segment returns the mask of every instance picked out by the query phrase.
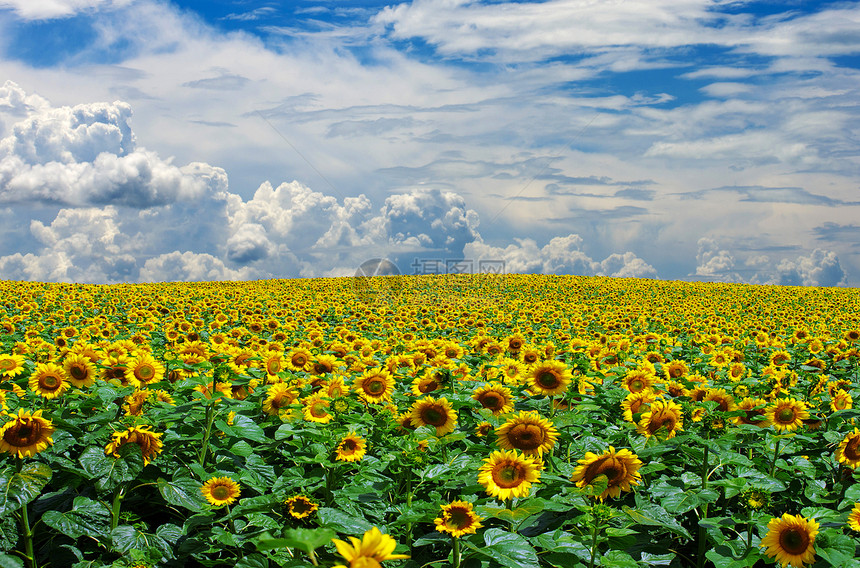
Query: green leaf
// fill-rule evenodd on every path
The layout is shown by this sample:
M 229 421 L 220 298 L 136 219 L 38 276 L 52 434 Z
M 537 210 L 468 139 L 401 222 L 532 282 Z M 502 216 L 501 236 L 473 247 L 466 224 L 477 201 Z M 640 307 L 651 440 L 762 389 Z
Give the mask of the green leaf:
M 120 525 L 111 532 L 111 536 L 114 549 L 118 552 L 123 553 L 132 550 L 139 550 L 143 551 L 152 547 L 157 549 L 164 554 L 168 555 L 172 554 L 170 545 L 162 538 L 156 535 L 143 532 L 130 525 Z
M 492 506 L 479 506 L 477 509 L 478 514 L 487 518 L 497 518 L 509 522 L 519 522 L 535 514 L 542 512 L 544 508 L 540 502 L 536 503 L 529 502 L 523 505 L 510 510 L 504 507 Z
M 235 568 L 268 568 L 269 564 L 268 560 L 262 555 L 253 553 L 245 555 L 235 564 Z
M 97 447 L 88 447 L 79 458 L 79 462 L 91 479 L 96 479 L 96 489 L 101 492 L 109 492 L 116 488 L 119 484 L 134 480 L 143 468 L 143 459 L 140 447 L 136 444 L 125 444 L 120 449 L 120 458 L 106 455 L 102 449 Z
M 663 528 L 689 539 L 693 538 L 688 531 L 673 517 L 667 513 L 665 509 L 656 505 L 645 505 L 633 509 L 628 506 L 623 506 L 623 511 L 636 523 L 648 526 L 655 526 Z
M 490 528 L 484 533 L 485 547 L 479 548 L 467 541 L 462 541 L 467 547 L 492 560 L 509 568 L 538 568 L 539 564 L 536 552 L 529 542 L 521 535 L 495 528 Z
M 43 522 L 48 526 L 74 539 L 84 536 L 90 536 L 103 543 L 110 542 L 109 533 L 110 529 L 111 511 L 105 504 L 82 496 L 74 498 L 72 510 L 62 513 L 55 511 L 47 511 L 42 517 Z
M 297 548 L 309 554 L 316 549 L 328 544 L 336 535 L 335 531 L 327 528 L 310 529 L 300 528 L 295 529 L 288 529 L 284 531 L 283 538 L 273 539 L 262 539 L 256 543 L 258 551 L 264 551 L 286 547 L 293 548 Z
M 265 434 L 264 430 L 259 426 L 250 418 L 243 415 L 239 414 L 235 415 L 232 427 L 233 432 L 239 437 L 256 442 L 264 442 L 269 441 Z
M 618 550 L 609 550 L 600 558 L 601 566 L 608 568 L 638 568 L 638 563 L 628 553 Z
M 0 554 L 0 568 L 24 568 L 24 562 L 20 558 L 13 556 L 4 554 Z
M 18 510 L 22 506 L 30 502 L 38 496 L 50 480 L 52 476 L 52 471 L 49 465 L 36 462 L 30 462 L 23 465 L 20 472 L 16 472 L 14 467 L 10 466 L 0 473 L 0 517 Z
M 322 508 L 318 510 L 317 515 L 320 522 L 324 527 L 330 528 L 342 534 L 346 534 L 356 536 L 360 536 L 365 532 L 372 529 L 373 525 L 363 518 L 353 516 L 336 509 L 330 508 Z
M 165 501 L 171 505 L 183 507 L 193 511 L 198 512 L 204 509 L 207 503 L 201 492 L 201 483 L 193 479 L 186 477 L 180 477 L 169 481 L 163 478 L 158 478 L 157 483 L 158 489 Z

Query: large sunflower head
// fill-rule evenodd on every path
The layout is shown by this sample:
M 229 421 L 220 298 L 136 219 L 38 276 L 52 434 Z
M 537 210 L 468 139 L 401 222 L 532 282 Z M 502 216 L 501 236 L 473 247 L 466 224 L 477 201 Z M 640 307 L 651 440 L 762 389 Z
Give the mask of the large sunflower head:
M 350 537 L 351 544 L 338 539 L 332 539 L 339 553 L 348 563 L 350 568 L 378 568 L 380 562 L 387 560 L 406 559 L 409 555 L 392 554 L 397 545 L 396 540 L 389 535 L 382 533 L 376 526 L 365 532 L 361 540 L 355 537 Z M 344 565 L 338 565 L 332 568 L 348 568 Z
M 457 421 L 457 413 L 446 398 L 435 399 L 429 395 L 413 404 L 410 411 L 410 415 L 413 426 L 417 427 L 426 426 L 431 426 L 435 428 L 437 436 L 442 436 L 453 431 Z
M 38 363 L 28 382 L 29 387 L 39 395 L 47 399 L 52 399 L 61 396 L 69 387 L 69 382 L 65 370 L 60 366 L 53 363 Z
M 514 410 L 512 390 L 499 383 L 493 382 L 477 388 L 473 391 L 472 398 L 480 403 L 481 406 L 489 410 L 495 415 L 506 414 Z
M 276 416 L 288 410 L 289 405 L 293 404 L 297 399 L 299 394 L 293 386 L 286 383 L 274 383 L 268 390 L 267 395 L 263 403 L 263 411 L 272 416 Z
M 760 547 L 766 547 L 765 555 L 774 559 L 784 567 L 790 565 L 794 568 L 802 568 L 805 563 L 813 563 L 815 556 L 814 542 L 820 526 L 814 519 L 807 519 L 800 515 L 791 515 L 786 513 L 780 518 L 772 518 L 768 524 L 768 533 L 761 541 Z
M 208 502 L 212 505 L 218 507 L 234 503 L 240 496 L 241 490 L 239 484 L 230 477 L 213 477 L 206 481 L 201 487 L 201 492 Z
M 646 371 L 641 369 L 634 369 L 627 373 L 621 382 L 621 386 L 631 393 L 639 393 L 648 390 L 653 386 L 655 378 L 653 375 Z
M 678 431 L 682 430 L 683 423 L 681 406 L 673 401 L 659 400 L 660 399 L 650 402 L 649 410 L 643 413 L 637 426 L 637 431 L 641 434 L 647 437 L 658 436 L 656 437 L 668 439 L 674 437 Z
M 417 396 L 421 396 L 440 389 L 446 380 L 444 369 L 440 367 L 432 367 L 427 369 L 420 375 L 415 378 L 412 383 L 412 393 Z
M 580 488 L 590 485 L 601 476 L 606 477 L 607 487 L 597 498 L 604 500 L 607 496 L 615 498 L 619 496 L 622 491 L 631 491 L 631 485 L 637 485 L 641 479 L 638 469 L 643 465 L 637 455 L 625 449 L 616 452 L 615 448 L 610 446 L 608 450 L 600 455 L 589 452 L 583 458 L 578 461 L 579 465 L 574 472 L 572 479 Z
M 485 460 L 479 471 L 478 480 L 485 488 L 488 495 L 504 501 L 510 498 L 528 496 L 531 484 L 539 482 L 541 466 L 538 458 L 522 455 L 515 450 L 509 451 L 495 451 Z
M 838 462 L 852 469 L 856 469 L 860 464 L 860 431 L 856 427 L 852 433 L 848 433 L 845 437 L 839 444 L 835 452 L 835 457 Z
M 18 409 L 18 415 L 12 415 L 12 420 L 0 427 L 0 450 L 21 458 L 34 455 L 40 452 L 53 444 L 52 435 L 55 430 L 50 419 L 42 418 L 42 409 L 32 413 L 23 409 Z
M 12 378 L 24 372 L 24 356 L 17 354 L 0 354 L 0 377 Z
M 305 420 L 313 422 L 325 424 L 331 421 L 332 416 L 329 412 L 330 402 L 328 399 L 323 397 L 323 393 L 319 392 L 302 399 L 304 404 L 303 413 Z
M 150 353 L 144 351 L 139 353 L 128 362 L 125 372 L 125 377 L 129 384 L 139 388 L 145 388 L 148 384 L 160 381 L 165 377 L 165 367 L 153 357 Z
M 775 401 L 766 411 L 765 416 L 777 431 L 792 431 L 803 425 L 803 420 L 809 418 L 806 403 L 793 398 L 783 398 Z
M 295 519 L 303 519 L 311 515 L 318 510 L 318 504 L 305 495 L 297 495 L 287 499 L 286 504 L 289 515 Z
M 550 451 L 558 437 L 558 432 L 550 421 L 543 418 L 535 411 L 522 411 L 517 415 L 511 418 L 496 430 L 497 444 L 502 448 L 508 450 L 516 449 L 528 455 L 541 457 L 544 451 Z
M 573 378 L 572 373 L 563 362 L 557 361 L 546 361 L 533 365 L 527 377 L 527 383 L 529 388 L 532 392 L 546 396 L 553 396 L 565 393 Z
M 120 458 L 120 448 L 127 444 L 135 444 L 140 447 L 143 457 L 144 465 L 149 464 L 151 460 L 161 452 L 163 446 L 160 439 L 163 434 L 152 432 L 149 426 L 134 426 L 122 432 L 115 432 L 112 436 L 111 441 L 105 446 L 105 455 L 111 455 L 116 458 Z
M 634 418 L 636 414 L 640 414 L 647 409 L 649 404 L 658 398 L 656 394 L 649 389 L 641 392 L 631 392 L 621 402 L 621 406 L 623 413 L 623 419 L 631 422 L 635 422 Z
M 354 380 L 353 384 L 353 388 L 362 399 L 370 403 L 382 403 L 390 401 L 395 385 L 394 379 L 387 369 L 381 368 L 367 369 L 362 375 Z
M 831 396 L 830 406 L 831 410 L 835 412 L 841 410 L 849 409 L 853 407 L 853 397 L 847 392 L 845 390 L 839 389 Z
M 442 506 L 440 516 L 433 520 L 437 531 L 450 534 L 454 537 L 457 538 L 466 534 L 474 534 L 478 528 L 482 528 L 481 517 L 474 513 L 472 503 L 456 500 L 447 505 Z
M 364 439 L 353 430 L 341 439 L 336 449 L 336 460 L 351 462 L 360 461 L 366 453 L 366 443 Z

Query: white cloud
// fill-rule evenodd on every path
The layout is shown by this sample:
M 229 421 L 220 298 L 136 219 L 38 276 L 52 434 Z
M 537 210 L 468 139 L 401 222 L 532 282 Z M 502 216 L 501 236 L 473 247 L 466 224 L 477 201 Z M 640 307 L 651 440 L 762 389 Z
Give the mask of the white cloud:
M 17 15 L 24 19 L 35 20 L 68 17 L 85 10 L 108 6 L 124 6 L 133 0 L 0 0 L 0 9 L 7 8 L 14 10 Z
M 253 272 L 246 270 L 234 270 L 227 267 L 222 260 L 208 254 L 200 254 L 189 251 L 184 252 L 174 251 L 147 260 L 140 270 L 140 282 L 202 281 L 244 280 L 253 276 Z
M 833 252 L 815 248 L 809 256 L 801 256 L 794 260 L 784 260 L 777 265 L 778 283 L 784 285 L 823 286 L 830 287 L 847 285 L 847 276 L 841 266 L 837 255 Z

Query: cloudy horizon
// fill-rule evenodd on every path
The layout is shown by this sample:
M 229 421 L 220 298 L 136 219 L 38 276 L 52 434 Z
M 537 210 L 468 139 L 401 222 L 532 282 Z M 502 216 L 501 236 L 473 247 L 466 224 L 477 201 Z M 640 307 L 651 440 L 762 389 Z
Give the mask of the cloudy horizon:
M 855 2 L 786 2 L 723 0 L 558 0 L 503 2 L 493 0 L 327 1 L 0 0 L 0 279 L 99 283 L 349 276 L 368 258 L 390 258 L 407 275 L 432 260 L 505 261 L 505 271 L 797 285 L 860 286 L 860 8 Z

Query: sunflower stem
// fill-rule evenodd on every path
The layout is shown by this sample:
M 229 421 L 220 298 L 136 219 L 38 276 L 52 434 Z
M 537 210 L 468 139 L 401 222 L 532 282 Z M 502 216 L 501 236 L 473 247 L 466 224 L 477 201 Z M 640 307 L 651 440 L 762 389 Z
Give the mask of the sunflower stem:
M 707 550 L 707 530 L 700 523 L 698 527 L 698 545 L 697 568 L 703 568 L 705 563 L 705 554 Z M 707 489 L 708 473 L 709 449 L 708 440 L 706 439 L 704 445 L 701 479 L 702 490 Z M 701 514 L 699 519 L 699 523 L 703 520 L 707 519 L 708 515 L 708 503 L 703 503 L 701 510 Z
M 119 520 L 121 504 L 126 489 L 125 485 L 121 485 L 114 496 L 111 508 L 111 532 L 119 526 Z
M 453 564 L 454 568 L 460 568 L 461 562 L 461 558 L 459 538 L 452 536 L 452 546 Z
M 769 472 L 770 477 L 774 476 L 776 465 L 779 455 L 781 440 L 781 438 L 777 438 L 775 446 L 774 453 L 771 465 Z
M 599 529 L 598 524 L 594 518 L 594 515 L 592 515 L 593 520 L 591 533 L 592 539 L 590 550 L 590 555 L 589 568 L 594 568 L 594 563 L 597 555 L 598 543 L 598 535 Z M 594 507 L 592 505 L 592 512 Z
M 200 452 L 200 456 L 199 460 L 202 467 L 205 467 L 206 460 L 207 460 L 208 446 L 215 417 L 214 404 L 214 400 L 207 406 L 206 413 L 206 426 Z M 214 392 L 214 379 L 213 381 L 213 394 Z
M 28 511 L 28 506 L 26 503 L 21 506 L 20 514 L 21 530 L 24 541 L 25 554 L 30 568 L 38 568 L 38 564 L 35 555 L 33 541 L 33 532 L 30 525 Z M 18 457 L 16 461 L 16 473 L 20 473 L 23 462 L 22 458 Z
M 411 469 L 407 467 L 406 472 L 406 504 L 407 510 L 411 511 L 413 496 Z M 410 551 L 410 556 L 412 553 L 413 542 L 412 535 L 412 524 L 410 521 L 407 525 L 406 543 Z

